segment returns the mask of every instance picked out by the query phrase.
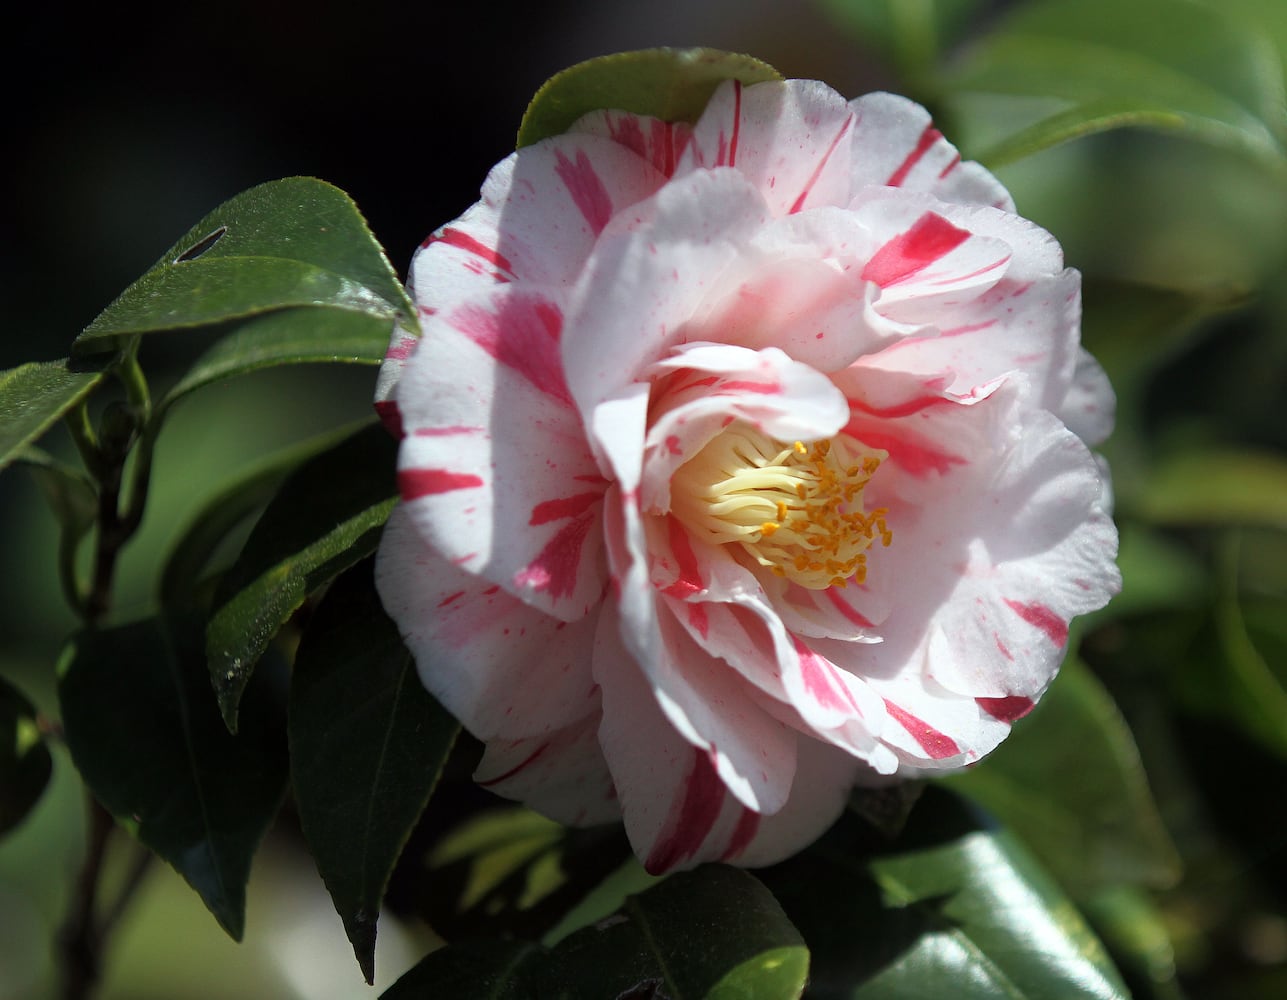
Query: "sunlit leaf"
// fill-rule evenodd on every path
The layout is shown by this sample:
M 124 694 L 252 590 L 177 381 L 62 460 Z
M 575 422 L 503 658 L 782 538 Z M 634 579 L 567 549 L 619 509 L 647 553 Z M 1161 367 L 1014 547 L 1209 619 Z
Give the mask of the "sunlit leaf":
M 415 313 L 395 274 L 352 200 L 340 190 L 314 178 L 294 177 L 259 185 L 232 198 L 196 224 L 141 278 L 130 286 L 83 331 L 72 348 L 77 355 L 114 348 L 125 336 L 217 324 L 291 307 L 325 307 L 366 315 L 384 323 L 387 334 L 396 319 L 414 325 Z
M 306 306 L 299 306 L 265 313 L 235 325 L 235 329 L 200 356 L 166 396 L 167 403 L 211 383 L 273 366 L 307 363 L 340 363 L 378 365 L 382 360 L 389 341 L 390 325 L 386 317 L 358 311 Z
M 376 923 L 388 879 L 412 829 L 431 794 L 460 726 L 425 690 L 396 627 L 385 614 L 376 595 L 369 560 L 336 580 L 317 609 L 297 651 L 291 686 L 289 722 L 292 785 L 303 831 L 368 983 L 374 979 Z
M 103 368 L 90 365 L 83 366 L 64 361 L 30 363 L 0 372 L 0 468 L 7 466 L 24 446 L 38 439 L 60 418 L 87 396 L 104 377 Z
M 42 736 L 34 707 L 24 695 L 0 677 L 0 834 L 7 833 L 23 820 L 39 800 L 49 780 L 52 769 L 51 756 Z
M 520 148 L 566 131 L 580 116 L 598 109 L 614 109 L 649 115 L 667 121 L 696 121 L 718 84 L 732 78 L 747 84 L 782 78 L 773 68 L 753 57 L 704 48 L 684 49 L 661 48 L 610 55 L 583 62 L 555 75 L 538 90 L 528 107 L 519 130 L 517 143 Z
M 897 1000 L 925 997 L 950 997 L 954 1000 L 1125 998 L 1128 994 L 1099 943 L 1074 907 L 1011 834 L 985 826 L 962 801 L 941 787 L 929 787 L 913 811 L 910 822 L 896 843 L 872 857 L 869 828 L 849 814 L 815 845 L 789 861 L 758 873 L 799 929 L 813 954 L 810 997 Z
M 1129 125 L 1160 129 L 1240 151 L 1282 170 L 1284 122 L 1282 69 L 1277 54 L 1261 35 L 1239 19 L 1188 0 L 1043 0 L 1015 7 L 1003 23 L 978 44 L 943 83 L 958 135 L 969 154 L 994 167 L 1079 136 Z M 1005 95 L 1012 103 L 975 99 L 977 95 Z
M 1070 659 L 1031 716 L 1018 722 L 1010 738 L 978 765 L 950 779 L 951 786 L 977 800 L 1017 834 L 1061 884 L 1082 898 L 1105 886 L 1128 884 L 1166 886 L 1177 878 L 1179 860 L 1154 803 L 1132 734 L 1107 691 L 1081 663 Z
M 261 654 L 279 629 L 315 589 L 376 550 L 381 528 L 396 501 L 396 443 L 379 424 L 371 424 L 304 464 L 290 476 L 259 519 L 236 562 L 221 583 L 207 632 L 209 667 L 225 720 L 235 732 L 238 700 Z
M 235 939 L 241 939 L 244 924 L 245 888 L 254 852 L 276 814 L 286 788 L 286 755 L 282 699 L 275 694 L 267 674 L 246 694 L 241 730 L 233 737 L 223 725 L 208 681 L 199 623 L 157 619 L 109 629 L 82 631 L 72 640 L 60 679 L 59 694 L 67 745 L 78 770 L 95 797 L 126 827 L 177 870 L 200 895 L 221 926 Z

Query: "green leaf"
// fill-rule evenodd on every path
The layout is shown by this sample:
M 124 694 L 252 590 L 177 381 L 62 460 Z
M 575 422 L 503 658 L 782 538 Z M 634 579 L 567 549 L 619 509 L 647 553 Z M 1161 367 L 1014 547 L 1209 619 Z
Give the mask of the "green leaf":
M 1276 453 L 1225 448 L 1211 451 L 1187 451 L 1161 463 L 1143 485 L 1141 495 L 1134 498 L 1139 516 L 1159 524 L 1216 526 L 1230 524 L 1287 528 L 1287 461 Z
M 908 1000 L 925 997 L 950 997 L 954 1000 L 1068 1000 L 1094 998 L 1121 1000 L 1129 995 L 1100 945 L 1071 903 L 1010 834 L 984 826 L 963 801 L 941 787 L 927 787 L 898 843 L 873 857 L 867 853 L 871 831 L 850 813 L 815 845 L 789 861 L 758 873 L 803 935 L 813 955 L 810 997 L 864 1000 Z
M 581 909 L 601 891 L 624 860 L 633 856 L 620 826 L 568 829 L 524 807 L 489 805 L 450 828 L 433 843 L 425 858 L 423 880 L 416 888 L 419 915 L 447 940 L 454 941 L 503 933 L 528 937 L 545 936 L 556 922 L 564 929 L 556 940 L 584 925 L 567 923 L 571 911 Z M 586 914 L 586 920 L 611 913 L 624 900 L 625 891 L 610 897 L 611 905 Z M 438 815 L 447 815 L 451 804 L 445 801 Z
M 564 989 L 565 995 L 584 998 L 664 995 L 679 1000 L 694 998 L 793 998 L 800 997 L 809 974 L 809 952 L 801 937 L 770 892 L 750 873 L 725 866 L 707 865 L 693 871 L 676 874 L 640 895 L 629 897 L 619 913 L 569 936 L 554 949 L 544 974 L 547 996 Z
M 673 876 L 627 900 L 617 913 L 569 936 L 548 953 L 534 945 L 466 944 L 445 948 L 429 956 L 383 995 L 382 1000 L 397 1000 L 428 995 L 511 998 L 553 998 L 668 997 L 674 1000 L 753 998 L 764 1000 L 799 998 L 809 974 L 809 953 L 799 935 L 770 893 L 749 873 L 724 866 L 710 865 Z
M 381 995 L 380 1000 L 424 1000 L 429 997 L 458 998 L 473 1000 L 553 1000 L 537 994 L 527 977 L 530 970 L 539 966 L 546 954 L 538 945 L 516 941 L 479 941 L 439 949 L 417 964 Z
M 84 536 L 96 519 L 98 503 L 95 485 L 85 473 L 34 447 L 26 447 L 15 457 L 27 467 L 57 518 L 65 534 L 74 542 Z
M 384 322 L 387 334 L 395 321 L 415 326 L 415 312 L 395 274 L 352 200 L 340 190 L 314 178 L 294 177 L 259 185 L 229 200 L 192 227 L 142 278 L 131 285 L 82 332 L 72 348 L 77 355 L 114 348 L 130 335 L 197 327 L 250 317 L 288 307 L 327 307 L 366 315 Z
M 565 131 L 584 114 L 601 109 L 616 109 L 655 117 L 665 121 L 696 121 L 720 83 L 733 78 L 747 84 L 782 78 L 774 68 L 752 57 L 704 48 L 681 49 L 659 48 L 605 56 L 582 62 L 555 75 L 540 88 L 528 106 L 519 129 L 517 145 L 521 148 Z
M 386 317 L 363 312 L 308 306 L 282 309 L 256 316 L 236 325 L 232 332 L 219 340 L 197 360 L 165 397 L 166 406 L 190 392 L 220 380 L 279 365 L 310 363 L 380 364 L 388 347 L 391 326 Z
M 976 800 L 1022 838 L 1023 842 L 1076 898 L 1085 898 L 1103 887 L 1128 884 L 1166 887 L 1179 876 L 1179 859 L 1154 803 L 1132 734 L 1108 692 L 1083 664 L 1069 660 L 1030 718 L 1018 722 L 1010 738 L 978 765 L 950 779 L 948 784 Z
M 39 800 L 49 780 L 52 770 L 51 756 L 42 736 L 35 708 L 25 696 L 0 677 L 0 834 L 8 833 L 22 821 Z
M 244 927 L 245 889 L 254 852 L 275 816 L 286 787 L 286 758 L 281 700 L 272 689 L 268 673 L 247 693 L 242 730 L 234 737 L 224 728 L 209 687 L 198 622 L 154 619 L 105 630 L 87 630 L 74 637 L 60 674 L 59 691 L 66 741 L 75 764 L 92 793 L 119 821 L 184 876 L 228 934 L 239 941 Z
M 306 461 L 335 446 L 353 433 L 353 427 L 349 426 L 325 433 L 269 456 L 213 495 L 192 519 L 172 548 L 162 572 L 157 596 L 163 607 L 176 608 L 191 606 L 202 584 L 202 574 L 209 571 L 211 561 L 238 527 L 250 517 L 263 509 L 277 493 L 286 477 Z
M 847 30 L 864 50 L 889 57 L 897 67 L 903 82 L 915 86 L 921 76 L 932 68 L 942 49 L 957 39 L 976 18 L 985 0 L 819 0 L 820 6 L 842 27 Z
M 962 145 L 970 155 L 994 167 L 1079 136 L 1125 126 L 1159 129 L 1240 151 L 1281 171 L 1284 167 L 1282 142 L 1287 129 L 1283 111 L 1283 75 L 1278 55 L 1257 31 L 1224 13 L 1186 0 L 1046 0 L 1018 6 L 941 84 Z M 1009 103 L 992 100 L 997 95 L 1015 99 Z
M 228 729 L 236 731 L 238 701 L 258 659 L 279 629 L 317 588 L 374 551 L 384 523 L 396 502 L 396 443 L 379 424 L 370 424 L 303 465 L 289 477 L 257 523 L 239 557 L 220 585 L 207 631 L 208 666 Z
M 61 361 L 30 363 L 0 372 L 0 470 L 12 462 L 22 448 L 42 436 L 54 423 L 86 397 L 105 376 L 102 367 L 85 366 L 66 360 Z
M 292 785 L 303 832 L 368 983 L 373 982 L 377 916 L 392 870 L 438 779 L 459 729 L 458 724 L 424 689 L 398 631 L 380 605 L 369 560 L 340 577 L 326 593 L 299 645 L 292 678 L 289 721 Z

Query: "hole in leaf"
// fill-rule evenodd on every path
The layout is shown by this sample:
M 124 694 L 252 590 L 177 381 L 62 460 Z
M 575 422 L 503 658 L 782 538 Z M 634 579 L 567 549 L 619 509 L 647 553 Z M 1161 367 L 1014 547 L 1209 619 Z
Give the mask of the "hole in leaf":
M 205 253 L 215 245 L 227 232 L 227 226 L 221 226 L 174 259 L 175 264 L 192 261 Z

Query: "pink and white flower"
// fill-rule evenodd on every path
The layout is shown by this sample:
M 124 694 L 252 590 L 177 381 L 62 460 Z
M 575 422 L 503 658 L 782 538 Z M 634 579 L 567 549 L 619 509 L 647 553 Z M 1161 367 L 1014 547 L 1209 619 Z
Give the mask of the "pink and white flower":
M 1079 346 L 1080 284 L 1051 235 L 1015 214 L 1009 194 L 980 165 L 963 162 L 916 104 L 885 93 L 846 100 L 816 81 L 721 86 L 696 125 L 672 124 L 614 110 L 590 113 L 565 134 L 523 149 L 493 168 L 477 205 L 427 239 L 411 266 L 424 340 L 394 335 L 376 404 L 401 436 L 401 499 L 380 546 L 377 582 L 430 690 L 487 747 L 476 780 L 568 824 L 623 820 L 635 850 L 653 872 L 715 860 L 765 865 L 803 847 L 834 821 L 854 783 L 942 773 L 980 760 L 1039 699 L 1063 659 L 1071 617 L 1101 607 L 1119 586 L 1106 480 L 1090 448 L 1110 432 L 1114 397 L 1101 369 Z

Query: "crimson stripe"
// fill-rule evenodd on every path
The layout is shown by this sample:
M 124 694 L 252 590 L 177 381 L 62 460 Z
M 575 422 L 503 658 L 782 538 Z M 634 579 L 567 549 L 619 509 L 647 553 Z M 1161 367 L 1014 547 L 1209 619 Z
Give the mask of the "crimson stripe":
M 1042 631 L 1057 646 L 1063 646 L 1068 640 L 1068 624 L 1048 607 L 1039 603 L 1025 603 L 1005 598 L 1005 603 L 1026 622 Z
M 407 469 L 399 471 L 397 478 L 400 493 L 404 501 L 412 501 L 421 497 L 483 486 L 485 481 L 477 475 L 440 469 Z
M 913 738 L 932 759 L 938 760 L 957 755 L 961 752 L 959 746 L 949 737 L 885 698 L 885 705 L 888 712 Z
M 899 234 L 881 246 L 864 267 L 861 277 L 883 288 L 910 278 L 954 250 L 969 238 L 970 232 L 957 227 L 941 216 L 927 211 L 905 232 Z
M 855 117 L 851 114 L 845 120 L 840 130 L 833 139 L 830 145 L 815 167 L 809 179 L 801 192 L 787 213 L 794 214 L 802 210 L 804 204 L 830 158 L 855 121 Z
M 886 183 L 889 187 L 900 187 L 914 168 L 939 139 L 944 137 L 932 124 L 927 126 L 920 136 L 916 145 L 896 171 L 891 176 Z
M 550 743 L 544 743 L 533 752 L 509 770 L 494 778 L 476 782 L 483 787 L 491 787 L 514 776 L 539 758 L 549 747 Z
M 726 790 L 706 752 L 694 747 L 692 765 L 683 784 L 683 796 L 676 809 L 672 799 L 672 808 L 644 864 L 645 870 L 654 875 L 660 875 L 695 855 L 712 830 L 723 806 Z M 713 746 L 708 754 L 713 758 L 715 751 Z
M 428 238 L 422 246 L 427 247 L 434 243 L 441 242 L 473 254 L 496 267 L 512 274 L 514 269 L 508 258 L 482 243 L 474 237 L 460 230 L 448 227 Z
M 577 150 L 575 162 L 571 161 L 561 150 L 557 150 L 555 171 L 595 236 L 599 235 L 605 227 L 613 214 L 611 197 L 584 150 Z
M 975 699 L 980 708 L 1000 721 L 1010 723 L 1027 715 L 1035 706 L 1034 700 L 1024 696 L 1007 696 L 995 698 L 980 697 Z
M 603 497 L 601 492 L 588 492 L 567 497 L 542 502 L 533 507 L 528 525 L 540 525 L 551 521 L 574 517 L 584 512 Z

